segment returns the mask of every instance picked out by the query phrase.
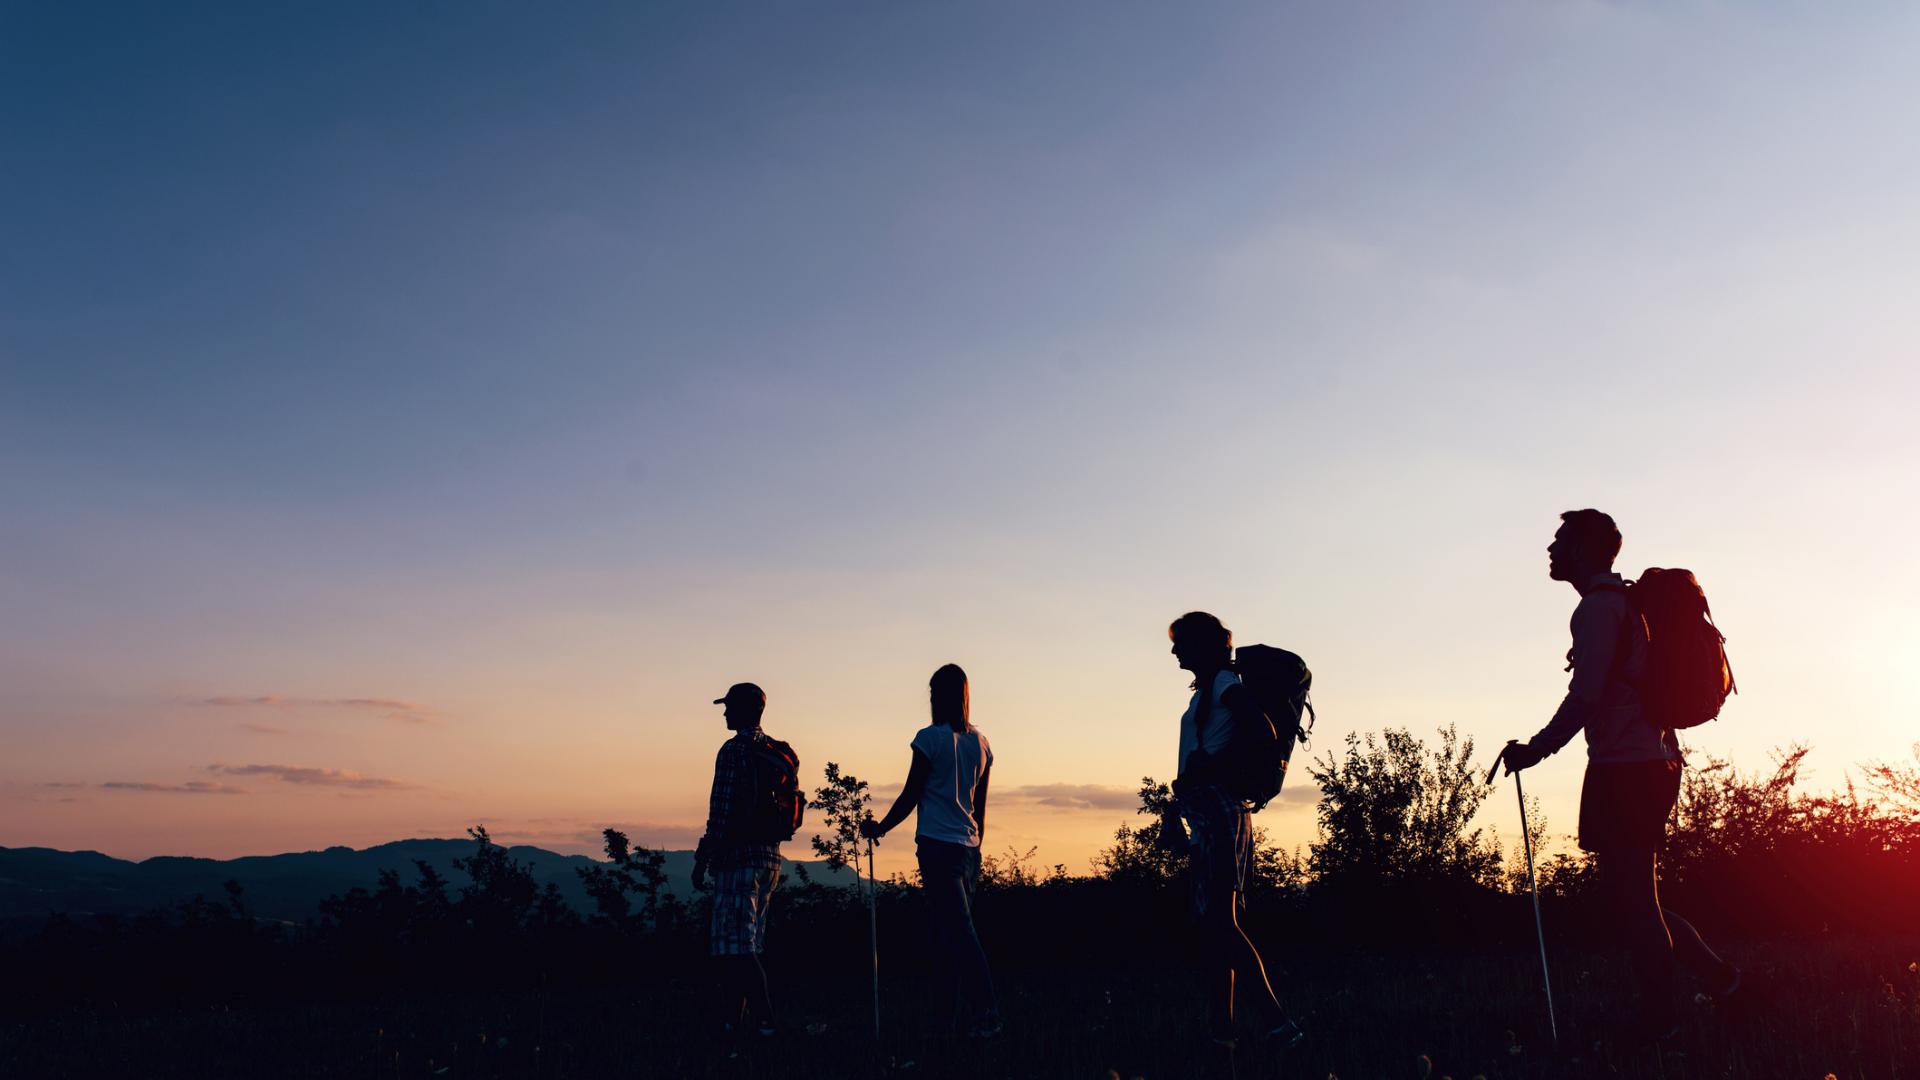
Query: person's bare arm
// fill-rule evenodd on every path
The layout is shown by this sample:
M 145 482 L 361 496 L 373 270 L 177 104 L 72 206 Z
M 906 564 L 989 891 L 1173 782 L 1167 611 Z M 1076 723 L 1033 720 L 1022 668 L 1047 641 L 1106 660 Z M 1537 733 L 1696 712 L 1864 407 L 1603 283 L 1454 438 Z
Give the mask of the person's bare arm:
M 866 822 L 862 824 L 862 834 L 874 838 L 881 837 L 898 825 L 917 807 L 924 793 L 931 770 L 931 761 L 923 752 L 916 748 L 912 752 L 909 774 L 901 793 L 883 819 L 878 822 Z
M 974 817 L 978 833 L 984 840 L 987 799 L 991 767 L 989 764 L 981 773 L 973 795 Z

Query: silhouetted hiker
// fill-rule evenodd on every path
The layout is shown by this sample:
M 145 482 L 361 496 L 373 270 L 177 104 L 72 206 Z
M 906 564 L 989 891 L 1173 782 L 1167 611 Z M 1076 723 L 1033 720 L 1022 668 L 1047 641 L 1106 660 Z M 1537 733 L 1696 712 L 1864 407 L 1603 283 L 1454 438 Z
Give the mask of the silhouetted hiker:
M 1660 905 L 1657 889 L 1657 855 L 1680 790 L 1683 761 L 1675 731 L 1648 718 L 1637 688 L 1648 673 L 1648 644 L 1642 621 L 1630 611 L 1624 579 L 1612 569 L 1622 541 L 1613 518 L 1595 509 L 1567 511 L 1549 549 L 1549 578 L 1569 583 L 1581 596 L 1571 618 L 1570 688 L 1549 723 L 1526 743 L 1510 742 L 1499 755 L 1510 773 L 1529 768 L 1585 730 L 1588 758 L 1579 808 L 1578 839 L 1581 848 L 1594 854 L 1600 894 L 1632 962 L 1648 1033 L 1660 1038 L 1675 1029 L 1673 986 L 1676 959 L 1694 973 L 1714 996 L 1726 996 L 1738 987 L 1742 974 L 1711 951 L 1690 922 Z
M 775 1034 L 775 1019 L 759 954 L 763 948 L 767 910 L 780 876 L 780 843 L 794 834 L 804 806 L 797 782 L 798 758 L 787 744 L 770 738 L 760 729 L 766 702 L 765 693 L 753 683 L 738 683 L 713 703 L 723 705 L 725 722 L 735 733 L 717 752 L 707 827 L 697 846 L 693 869 L 693 886 L 702 889 L 710 870 L 713 888 L 709 949 L 719 965 L 724 1035 L 743 1031 L 743 1017 L 762 1037 Z
M 1217 1044 L 1232 1045 L 1235 989 L 1251 998 L 1265 1038 L 1288 1047 L 1304 1038 L 1301 1029 L 1286 1014 L 1273 993 L 1259 953 L 1238 922 L 1252 871 L 1253 841 L 1249 803 L 1227 790 L 1221 756 L 1232 739 L 1235 724 L 1264 724 L 1266 720 L 1232 669 L 1232 634 L 1215 615 L 1193 611 L 1172 622 L 1168 632 L 1179 667 L 1194 674 L 1194 693 L 1180 723 L 1177 776 L 1173 784 L 1175 812 L 1163 817 L 1159 837 L 1162 847 L 1188 853 L 1192 914 L 1202 933 L 1211 1036 Z
M 900 795 L 882 820 L 862 822 L 862 835 L 879 839 L 917 810 L 916 848 L 938 985 L 964 1002 L 969 1011 L 967 1035 L 978 1038 L 991 1037 L 1002 1029 L 988 964 L 973 924 L 971 908 L 980 873 L 989 779 L 993 756 L 985 735 L 970 724 L 970 693 L 967 675 L 958 665 L 946 664 L 929 681 L 931 723 L 914 734 L 908 778 Z M 948 1000 L 948 1016 L 952 1016 L 955 1002 Z

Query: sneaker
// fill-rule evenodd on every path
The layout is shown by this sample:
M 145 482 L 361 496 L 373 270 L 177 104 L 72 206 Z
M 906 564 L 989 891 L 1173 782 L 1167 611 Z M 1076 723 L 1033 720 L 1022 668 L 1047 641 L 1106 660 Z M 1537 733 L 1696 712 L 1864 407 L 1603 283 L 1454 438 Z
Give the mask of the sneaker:
M 1267 1030 L 1262 1036 L 1262 1042 L 1284 1049 L 1290 1049 L 1301 1044 L 1305 1038 L 1305 1033 L 1294 1020 L 1289 1019 Z

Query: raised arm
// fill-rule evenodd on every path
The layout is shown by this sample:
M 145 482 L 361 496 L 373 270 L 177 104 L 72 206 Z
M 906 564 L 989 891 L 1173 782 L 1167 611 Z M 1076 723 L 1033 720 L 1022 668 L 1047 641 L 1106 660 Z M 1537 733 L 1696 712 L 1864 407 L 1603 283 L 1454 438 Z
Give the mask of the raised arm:
M 884 835 L 903 821 L 918 805 L 925 791 L 932 765 L 930 760 L 920 749 L 914 748 L 912 755 L 908 777 L 901 793 L 883 819 L 878 822 L 863 822 L 861 829 L 863 835 L 876 838 Z

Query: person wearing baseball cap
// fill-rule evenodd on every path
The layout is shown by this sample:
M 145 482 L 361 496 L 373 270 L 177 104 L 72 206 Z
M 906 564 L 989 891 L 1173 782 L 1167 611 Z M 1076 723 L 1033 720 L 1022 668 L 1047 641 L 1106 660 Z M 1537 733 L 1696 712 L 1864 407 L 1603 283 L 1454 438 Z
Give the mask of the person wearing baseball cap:
M 767 701 L 763 689 L 750 682 L 734 683 L 714 704 L 722 706 L 726 725 L 734 734 L 717 753 L 706 829 L 697 846 L 692 875 L 695 889 L 713 888 L 709 949 L 718 964 L 723 1006 L 722 1036 L 730 1037 L 750 1028 L 762 1037 L 777 1033 L 765 973 L 759 959 L 764 943 L 767 910 L 781 873 L 780 841 L 790 838 L 799 819 L 798 757 L 786 743 L 769 738 L 760 727 Z

